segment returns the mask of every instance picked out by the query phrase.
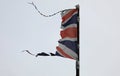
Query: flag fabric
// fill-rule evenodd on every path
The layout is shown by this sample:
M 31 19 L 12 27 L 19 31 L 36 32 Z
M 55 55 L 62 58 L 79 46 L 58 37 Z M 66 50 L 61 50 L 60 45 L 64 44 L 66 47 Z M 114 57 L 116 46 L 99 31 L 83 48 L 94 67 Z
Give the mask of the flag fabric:
M 79 32 L 78 34 L 79 30 L 79 22 L 78 17 L 79 19 L 78 15 L 79 17 L 79 9 L 75 8 L 77 9 L 71 9 L 65 10 L 61 12 L 62 21 L 61 24 L 61 28 L 62 30 L 60 32 L 61 39 L 58 41 L 59 45 L 55 48 L 57 49 L 56 53 L 50 53 L 48 54 L 44 52 L 40 53 L 39 52 L 36 56 L 35 54 L 36 58 L 38 56 L 59 56 L 71 59 L 78 60 L 79 60 L 79 39 L 78 41 L 79 37 Z
M 78 23 L 77 25 L 78 19 L 78 11 L 80 10 L 76 9 L 68 9 L 70 10 L 65 10 L 61 12 L 62 19 L 61 28 L 63 30 L 60 31 L 61 39 L 58 41 L 59 45 L 55 48 L 57 49 L 56 54 L 56 55 L 61 56 L 63 57 L 77 60 L 78 59 L 79 51 L 79 45 L 77 41 L 78 41 L 78 37 L 77 39 L 78 34 L 77 29 L 78 31 Z

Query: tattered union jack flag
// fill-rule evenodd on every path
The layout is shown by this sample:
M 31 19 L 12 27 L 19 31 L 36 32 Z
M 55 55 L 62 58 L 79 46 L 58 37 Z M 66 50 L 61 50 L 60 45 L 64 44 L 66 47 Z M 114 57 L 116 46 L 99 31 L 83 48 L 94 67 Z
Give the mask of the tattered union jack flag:
M 78 11 L 80 10 L 76 9 L 68 9 L 70 10 L 65 10 L 62 12 L 61 13 L 62 18 L 61 29 L 63 30 L 60 31 L 61 39 L 58 41 L 59 45 L 55 48 L 57 49 L 56 54 L 56 55 L 61 56 L 63 57 L 77 60 L 78 58 L 79 52 L 78 35 L 77 37 L 78 33 Z
M 64 10 L 61 12 L 62 19 L 61 28 L 62 30 L 60 31 L 61 39 L 58 41 L 59 45 L 55 48 L 57 49 L 56 53 L 50 53 L 48 54 L 44 52 L 40 53 L 39 53 L 36 55 L 29 52 L 29 50 L 23 50 L 25 51 L 32 55 L 37 57 L 38 56 L 59 56 L 71 59 L 78 60 L 79 60 L 79 7 L 77 8 L 76 6 L 76 9 L 72 9 Z

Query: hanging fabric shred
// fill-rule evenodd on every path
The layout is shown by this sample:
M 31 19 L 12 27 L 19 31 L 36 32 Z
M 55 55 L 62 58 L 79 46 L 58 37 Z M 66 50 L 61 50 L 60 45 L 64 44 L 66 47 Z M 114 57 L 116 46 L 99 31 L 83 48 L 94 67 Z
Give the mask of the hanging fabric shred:
M 67 58 L 73 59 L 77 60 L 78 59 L 79 49 L 78 45 L 79 45 L 77 42 L 77 34 L 78 36 L 77 30 L 78 26 L 77 28 L 78 24 L 77 26 L 78 18 L 78 9 L 71 9 L 67 10 L 65 12 L 65 10 L 61 12 L 62 19 L 61 28 L 63 30 L 60 31 L 61 39 L 58 41 L 59 45 L 55 48 L 57 49 L 56 54 L 57 55 Z
M 33 2 L 31 3 L 27 3 L 33 5 L 35 9 L 36 9 L 39 14 L 45 17 L 51 17 L 58 14 L 59 13 L 63 11 L 65 11 L 63 10 L 59 11 L 50 15 L 46 15 L 40 12 L 35 4 Z M 65 10 L 69 10 L 70 9 L 65 9 Z

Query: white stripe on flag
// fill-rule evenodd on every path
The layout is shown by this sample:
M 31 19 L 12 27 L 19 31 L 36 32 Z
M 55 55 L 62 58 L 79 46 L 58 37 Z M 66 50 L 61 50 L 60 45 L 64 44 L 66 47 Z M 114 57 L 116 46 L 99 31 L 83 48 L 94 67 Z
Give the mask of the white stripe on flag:
M 78 56 L 75 52 L 68 48 L 66 46 L 59 43 L 59 47 L 67 54 L 71 56 L 73 59 L 77 59 L 78 57 Z
M 65 40 L 73 41 L 77 41 L 77 38 L 71 38 L 67 37 L 59 40 L 60 41 L 67 41 Z

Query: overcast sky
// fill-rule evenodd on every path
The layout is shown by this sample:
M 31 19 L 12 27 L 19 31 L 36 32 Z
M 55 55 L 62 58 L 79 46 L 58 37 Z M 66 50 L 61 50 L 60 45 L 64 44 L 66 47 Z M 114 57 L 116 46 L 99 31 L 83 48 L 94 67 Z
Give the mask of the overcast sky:
M 120 29 L 120 14 L 119 16 L 120 11 L 119 9 L 120 5 L 119 4 L 120 2 L 116 0 L 99 0 L 101 1 L 95 0 L 42 0 L 0 0 L 0 76 L 75 76 L 75 62 L 74 60 L 58 57 L 39 57 L 37 58 L 30 55 L 26 53 L 20 52 L 23 50 L 27 49 L 36 54 L 36 53 L 44 51 L 45 52 L 53 52 L 53 53 L 57 50 L 54 48 L 58 45 L 57 41 L 58 41 L 60 37 L 59 34 L 61 23 L 61 18 L 60 14 L 58 14 L 52 17 L 48 18 L 46 18 L 42 16 L 35 10 L 33 6 L 28 4 L 28 2 L 32 2 L 33 1 L 41 12 L 47 15 L 52 14 L 61 10 L 69 8 L 74 8 L 75 4 L 80 4 L 80 62 L 81 66 L 80 68 L 81 76 L 120 76 L 120 45 Z

